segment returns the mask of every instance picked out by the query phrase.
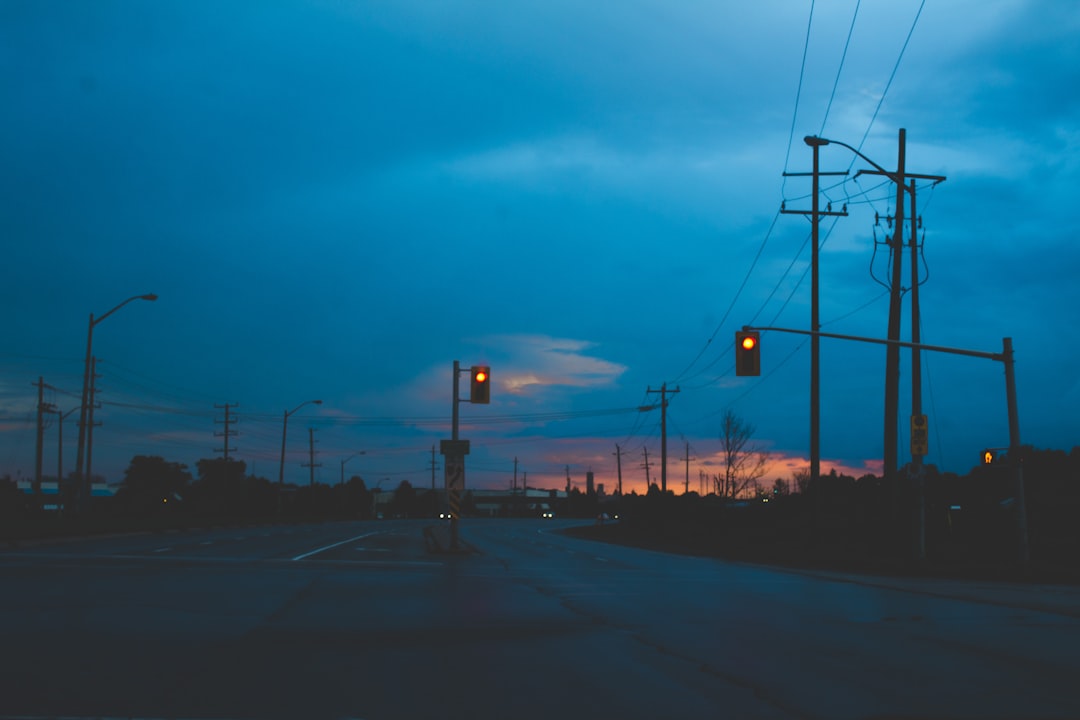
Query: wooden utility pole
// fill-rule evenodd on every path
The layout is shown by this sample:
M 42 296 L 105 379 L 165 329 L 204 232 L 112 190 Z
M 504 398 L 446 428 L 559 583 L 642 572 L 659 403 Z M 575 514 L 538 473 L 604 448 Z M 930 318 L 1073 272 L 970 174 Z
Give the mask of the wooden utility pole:
M 612 454 L 617 458 L 617 490 L 619 495 L 622 496 L 622 484 L 621 461 L 621 451 L 620 446 L 616 443 L 616 452 Z
M 223 405 L 214 405 L 215 409 L 224 409 L 224 421 L 215 420 L 215 424 L 222 424 L 224 428 L 222 432 L 214 432 L 215 437 L 223 437 L 223 448 L 219 449 L 215 447 L 215 452 L 222 452 L 225 461 L 230 461 L 230 452 L 235 452 L 237 448 L 229 448 L 230 437 L 234 437 L 238 434 L 236 430 L 229 429 L 231 425 L 237 422 L 235 416 L 230 414 L 230 409 L 237 407 L 236 403 L 226 403 Z
M 691 458 L 689 454 L 689 443 L 685 442 L 685 455 L 683 459 L 685 462 L 685 481 L 684 494 L 689 494 L 689 463 Z
M 661 394 L 661 491 L 666 493 L 667 489 L 666 473 L 667 463 L 666 420 L 667 394 L 674 394 L 680 391 L 678 387 L 673 390 L 667 390 L 666 383 L 663 383 L 660 390 L 654 391 L 648 388 L 646 394 L 657 393 Z
M 87 426 L 85 430 L 86 445 L 85 454 L 85 483 L 87 503 L 92 496 L 92 464 L 93 428 L 102 424 L 94 421 L 94 410 L 100 406 L 96 399 L 97 390 L 96 383 L 98 376 L 96 372 L 96 357 L 92 357 L 90 361 L 90 372 L 89 403 L 87 407 Z
M 819 155 L 820 147 L 830 142 L 816 137 L 805 137 L 804 142 L 812 148 L 812 203 L 811 210 L 787 210 L 782 204 L 781 213 L 810 215 L 811 219 L 811 331 L 815 333 L 820 330 L 819 307 L 820 283 L 819 279 L 820 219 L 824 216 L 847 216 L 846 206 L 839 212 L 832 211 L 830 203 L 825 211 L 821 211 L 819 199 L 820 191 L 820 177 L 824 175 L 847 175 L 847 172 L 820 172 Z M 809 396 L 810 406 L 810 476 L 812 485 L 816 487 L 820 472 L 820 349 L 817 335 L 811 335 L 810 390 Z M 808 173 L 784 173 L 784 176 L 804 176 Z
M 38 388 L 35 459 L 35 471 L 32 489 L 35 503 L 40 507 L 41 503 L 41 489 L 43 466 L 44 420 L 45 413 L 56 412 L 55 405 L 44 403 L 44 389 L 49 386 L 44 383 L 43 379 L 40 375 L 37 383 L 32 384 Z
M 900 350 L 900 335 L 902 291 L 902 259 L 904 244 L 904 227 L 905 191 L 909 193 L 911 201 L 910 223 L 911 227 L 910 256 L 911 288 L 912 390 L 912 404 L 911 419 L 913 437 L 916 430 L 925 437 L 927 431 L 926 418 L 922 415 L 921 398 L 920 310 L 919 301 L 918 222 L 915 179 L 931 180 L 937 183 L 946 180 L 945 176 L 906 173 L 906 130 L 901 127 L 899 131 L 897 172 L 890 173 L 880 168 L 874 171 L 859 171 L 859 174 L 882 175 L 893 181 L 897 189 L 896 212 L 890 249 L 892 272 L 890 283 L 890 307 L 887 339 L 893 343 L 887 346 L 885 391 L 883 474 L 896 493 L 899 446 L 898 416 L 899 412 Z M 919 560 L 925 559 L 925 511 L 923 458 L 926 447 L 912 443 L 911 479 L 914 483 L 916 494 L 914 555 Z
M 309 468 L 309 487 L 313 487 L 314 483 L 314 472 L 316 467 L 321 467 L 321 463 L 315 463 L 315 445 L 314 436 L 315 428 L 309 428 L 309 463 L 301 465 Z
M 642 466 L 646 472 L 646 493 L 651 487 L 651 483 L 649 470 L 650 468 L 650 464 L 648 458 L 648 452 L 647 447 L 643 447 L 644 462 Z

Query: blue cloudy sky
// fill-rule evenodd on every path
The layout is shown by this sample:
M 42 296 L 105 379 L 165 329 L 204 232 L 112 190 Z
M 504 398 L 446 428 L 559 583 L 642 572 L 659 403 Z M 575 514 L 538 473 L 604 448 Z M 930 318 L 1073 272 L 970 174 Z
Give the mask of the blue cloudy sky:
M 1080 117 L 1080 3 L 1045 0 L 799 0 L 439 1 L 184 2 L 0 0 L 0 300 L 4 307 L 0 368 L 0 475 L 32 476 L 37 377 L 54 387 L 45 398 L 65 411 L 77 405 L 88 320 L 135 294 L 157 293 L 157 303 L 132 302 L 95 328 L 102 425 L 95 430 L 94 470 L 117 482 L 132 455 L 153 454 L 192 465 L 220 448 L 224 402 L 238 404 L 236 455 L 261 475 L 277 478 L 283 412 L 318 397 L 289 419 L 286 480 L 306 483 L 308 428 L 315 428 L 319 482 L 336 482 L 344 468 L 373 484 L 430 483 L 431 446 L 449 435 L 452 362 L 491 364 L 494 384 L 490 406 L 461 406 L 462 436 L 472 440 L 468 485 L 506 488 L 517 464 L 531 486 L 582 485 L 587 470 L 612 489 L 620 446 L 625 489 L 645 489 L 644 449 L 659 476 L 660 416 L 649 388 L 679 387 L 669 406 L 669 486 L 716 471 L 720 417 L 728 408 L 753 425 L 784 478 L 808 463 L 809 345 L 801 335 L 766 334 L 761 379 L 733 376 L 732 333 L 744 324 L 809 328 L 809 221 L 779 208 L 809 208 L 809 179 L 782 175 L 811 169 L 810 134 L 846 142 L 889 170 L 896 167 L 899 128 L 906 128 L 908 171 L 948 176 L 943 184 L 920 183 L 917 194 L 925 234 L 921 334 L 926 343 L 998 352 L 1006 335 L 1014 339 L 1022 441 L 1067 450 L 1080 440 L 1078 369 Z M 886 253 L 875 217 L 895 213 L 895 190 L 841 146 L 822 148 L 822 170 L 853 172 L 824 182 L 828 202 L 848 205 L 849 216 L 822 224 L 821 317 L 825 331 L 878 338 L 887 332 Z M 1002 365 L 993 361 L 934 354 L 924 361 L 924 409 L 930 420 L 930 462 L 949 472 L 969 471 L 982 448 L 1009 442 Z M 859 474 L 881 469 L 884 353 L 881 346 L 822 340 L 822 465 Z M 903 353 L 900 427 L 910 412 L 910 364 Z M 46 473 L 55 472 L 56 419 L 45 432 Z M 65 424 L 65 463 L 75 458 L 73 415 Z

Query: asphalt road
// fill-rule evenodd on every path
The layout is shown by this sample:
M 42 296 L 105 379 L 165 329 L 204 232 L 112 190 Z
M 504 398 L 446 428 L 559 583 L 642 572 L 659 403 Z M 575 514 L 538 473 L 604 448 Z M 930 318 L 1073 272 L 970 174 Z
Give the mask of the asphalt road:
M 259 527 L 103 538 L 0 549 L 0 717 L 393 719 L 422 718 L 1080 718 L 1080 588 L 883 579 L 787 571 L 658 553 L 574 539 L 554 532 L 565 520 L 465 520 L 460 535 L 475 552 L 454 555 L 426 553 L 422 530 L 437 521 L 388 521 Z

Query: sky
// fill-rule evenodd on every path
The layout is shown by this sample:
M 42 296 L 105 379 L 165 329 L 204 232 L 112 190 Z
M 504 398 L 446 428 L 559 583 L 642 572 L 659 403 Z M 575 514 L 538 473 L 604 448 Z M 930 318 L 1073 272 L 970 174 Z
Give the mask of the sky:
M 259 475 L 277 480 L 287 410 L 285 481 L 332 483 L 359 474 L 369 486 L 394 486 L 443 484 L 438 442 L 450 437 L 453 364 L 491 366 L 491 404 L 460 404 L 460 437 L 470 440 L 466 487 L 584 487 L 586 471 L 612 492 L 620 458 L 624 492 L 642 492 L 661 475 L 661 386 L 667 390 L 668 488 L 700 491 L 720 467 L 720 419 L 729 410 L 754 428 L 754 443 L 771 455 L 766 485 L 808 467 L 810 344 L 802 334 L 763 333 L 760 378 L 734 376 L 734 332 L 744 326 L 810 328 L 810 220 L 781 210 L 810 209 L 810 178 L 812 155 L 802 138 L 813 134 L 850 145 L 887 171 L 897 169 L 900 129 L 906 130 L 906 171 L 947 177 L 944 182 L 918 181 L 921 341 L 997 354 L 1013 338 L 1021 442 L 1065 451 L 1080 443 L 1078 229 L 1074 200 L 1080 172 L 1080 4 L 1047 0 L 820 0 L 418 1 L 0 0 L 0 304 L 0 476 L 33 477 L 38 379 L 49 385 L 43 399 L 65 413 L 79 406 L 88 323 L 133 296 L 155 293 L 156 302 L 133 301 L 93 327 L 98 391 L 92 472 L 117 483 L 134 454 L 188 464 L 222 455 L 224 404 L 230 404 L 231 455 Z M 820 317 L 825 332 L 882 339 L 888 330 L 889 219 L 896 213 L 896 186 L 848 149 L 833 143 L 820 150 L 822 177 L 822 201 L 849 214 L 821 220 Z M 1003 363 L 985 359 L 924 352 L 922 397 L 929 428 L 928 462 L 947 472 L 969 472 L 984 448 L 1009 445 Z M 878 344 L 821 339 L 821 455 L 823 472 L 881 473 L 885 350 Z M 902 352 L 899 462 L 909 462 L 910 352 Z M 57 415 L 46 416 L 43 472 L 54 475 L 58 459 Z M 75 461 L 76 411 L 63 424 L 65 474 Z M 904 252 L 903 339 L 910 339 L 910 258 Z

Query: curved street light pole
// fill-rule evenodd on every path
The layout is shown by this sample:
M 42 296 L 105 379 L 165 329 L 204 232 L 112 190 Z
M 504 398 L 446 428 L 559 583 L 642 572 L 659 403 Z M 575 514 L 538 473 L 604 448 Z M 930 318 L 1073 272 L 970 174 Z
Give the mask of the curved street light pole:
M 284 411 L 283 428 L 281 449 L 279 471 L 279 492 L 283 485 L 283 481 L 285 458 L 285 454 L 287 430 L 287 423 L 289 416 L 293 414 L 305 406 L 309 404 L 321 405 L 323 400 L 310 400 L 302 403 L 290 411 Z
M 80 410 L 79 429 L 76 463 L 76 474 L 79 485 L 79 494 L 80 504 L 84 507 L 89 504 L 91 489 L 91 482 L 85 470 L 85 456 L 87 437 L 87 423 L 89 388 L 92 380 L 91 373 L 93 328 L 98 324 L 125 305 L 136 300 L 156 301 L 159 297 L 155 294 L 149 293 L 128 298 L 97 318 L 91 312 L 89 319 Z
M 344 468 L 346 463 L 353 458 L 357 456 L 366 454 L 366 451 L 358 451 L 344 459 L 340 461 L 341 467 L 341 475 L 340 484 L 343 485 L 344 483 Z

